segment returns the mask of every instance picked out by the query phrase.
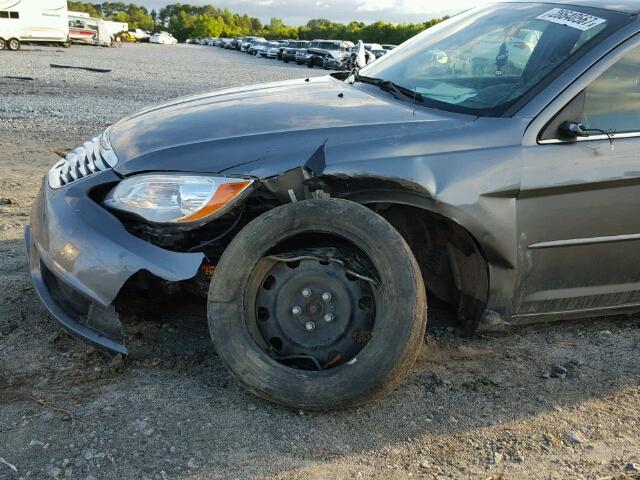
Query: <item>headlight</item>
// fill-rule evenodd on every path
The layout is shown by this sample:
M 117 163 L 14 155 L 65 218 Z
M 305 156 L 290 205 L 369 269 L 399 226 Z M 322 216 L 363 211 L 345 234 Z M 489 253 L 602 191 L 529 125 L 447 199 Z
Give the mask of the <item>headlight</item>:
M 149 221 L 159 223 L 187 223 L 213 218 L 220 215 L 238 200 L 254 181 L 250 179 L 184 174 L 142 174 L 125 179 L 109 192 L 103 203 L 110 208 L 135 214 Z

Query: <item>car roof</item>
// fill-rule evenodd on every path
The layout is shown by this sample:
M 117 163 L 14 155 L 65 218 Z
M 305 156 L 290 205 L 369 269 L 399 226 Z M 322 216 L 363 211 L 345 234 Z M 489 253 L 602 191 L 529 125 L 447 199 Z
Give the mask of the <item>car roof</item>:
M 634 14 L 640 13 L 640 0 L 559 0 L 554 0 L 547 2 L 541 1 L 535 2 L 528 2 L 524 0 L 503 1 L 499 3 L 537 3 L 554 4 L 567 7 L 570 6 L 576 6 L 596 8 Z

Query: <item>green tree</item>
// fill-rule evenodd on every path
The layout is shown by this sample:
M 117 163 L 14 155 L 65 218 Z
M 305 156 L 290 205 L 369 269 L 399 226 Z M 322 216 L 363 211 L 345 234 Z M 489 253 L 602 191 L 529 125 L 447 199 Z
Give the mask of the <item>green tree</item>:
M 71 11 L 87 13 L 93 17 L 99 18 L 102 16 L 98 11 L 94 5 L 80 2 L 72 1 L 68 1 L 68 10 Z
M 258 35 L 273 39 L 289 38 L 312 39 L 320 38 L 350 40 L 354 42 L 361 39 L 368 43 L 384 43 L 399 44 L 420 32 L 440 22 L 445 19 L 431 19 L 427 21 L 409 24 L 396 24 L 380 21 L 369 24 L 353 21 L 347 24 L 335 22 L 325 19 L 311 19 L 303 27 L 287 26 L 280 18 L 272 18 L 268 25 L 263 26 L 259 19 L 233 12 L 229 8 L 220 9 L 210 5 L 198 6 L 178 3 L 166 5 L 157 12 L 153 9 L 150 14 L 146 8 L 133 3 L 115 2 L 104 2 L 100 4 L 93 4 L 72 0 L 68 0 L 69 10 L 89 13 L 92 16 L 128 23 L 130 28 L 141 28 L 147 30 L 153 30 L 159 25 L 173 34 L 178 40 L 183 41 L 188 38 L 253 35 Z

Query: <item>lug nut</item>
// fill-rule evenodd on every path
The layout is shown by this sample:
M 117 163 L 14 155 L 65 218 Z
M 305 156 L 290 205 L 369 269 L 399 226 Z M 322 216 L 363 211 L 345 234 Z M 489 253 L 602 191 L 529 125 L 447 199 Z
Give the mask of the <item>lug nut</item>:
M 294 306 L 292 309 L 293 316 L 294 315 L 299 316 L 302 312 L 302 311 L 301 307 L 297 306 Z
M 334 318 L 333 314 L 329 313 L 328 313 L 323 316 L 324 320 L 329 323 L 333 321 L 334 319 Z
M 305 325 L 306 330 L 310 332 L 314 330 L 315 330 L 316 326 L 314 322 L 307 322 Z
M 302 293 L 303 297 L 307 298 L 310 297 L 312 292 L 311 291 L 309 288 L 304 288 L 302 291 Z
M 327 292 L 326 292 L 322 294 L 322 300 L 325 302 L 329 302 L 332 298 L 332 297 L 331 293 Z

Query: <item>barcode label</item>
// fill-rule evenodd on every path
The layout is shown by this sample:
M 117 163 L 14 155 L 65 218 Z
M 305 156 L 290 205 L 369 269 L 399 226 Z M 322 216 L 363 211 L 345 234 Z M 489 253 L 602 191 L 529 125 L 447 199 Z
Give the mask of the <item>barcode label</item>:
M 571 10 L 559 8 L 554 8 L 537 17 L 537 19 L 544 20 L 551 22 L 568 26 L 583 31 L 593 28 L 606 22 L 605 19 Z

